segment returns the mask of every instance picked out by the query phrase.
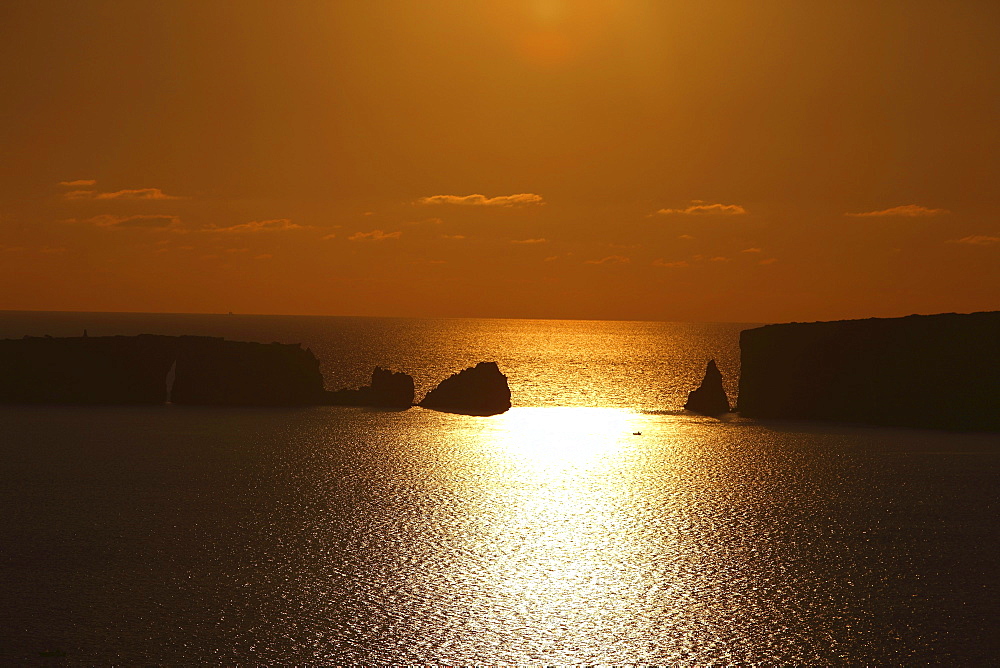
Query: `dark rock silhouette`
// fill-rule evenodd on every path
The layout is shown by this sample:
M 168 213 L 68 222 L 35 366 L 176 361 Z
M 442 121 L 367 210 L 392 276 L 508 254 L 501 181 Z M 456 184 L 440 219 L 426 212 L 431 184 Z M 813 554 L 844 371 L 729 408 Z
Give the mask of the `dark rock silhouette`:
M 495 362 L 480 362 L 477 366 L 465 369 L 444 380 L 435 388 L 431 390 L 419 404 L 421 407 L 435 409 L 443 411 L 476 415 L 492 415 L 506 412 L 511 406 L 511 396 L 506 376 L 502 374 Z
M 758 418 L 784 418 L 847 421 L 879 425 L 964 430 L 1000 430 L 1000 311 L 968 314 L 944 314 L 898 318 L 770 325 L 740 332 L 742 370 L 739 385 L 738 411 L 744 416 Z
M 222 338 L 184 336 L 178 337 L 175 377 L 170 400 L 175 404 L 248 406 L 257 405 L 306 405 L 322 403 L 324 389 L 318 361 L 312 353 L 298 344 L 262 343 L 227 341 Z
M 715 417 L 725 414 L 731 410 L 727 395 L 723 386 L 722 377 L 714 359 L 708 362 L 705 374 L 701 384 L 698 388 L 689 393 L 687 401 L 684 406 L 685 409 L 705 415 Z
M 357 389 L 344 389 L 326 393 L 326 403 L 333 405 L 383 407 L 392 408 L 404 408 L 412 406 L 414 398 L 414 381 L 410 375 L 403 373 L 396 373 L 377 366 L 373 371 L 370 385 Z
M 142 335 L 132 336 L 51 338 L 46 337 L 0 340 L 0 403 L 139 404 L 157 404 L 166 402 L 166 376 L 175 356 L 171 337 Z
M 172 366 L 175 370 L 171 402 L 182 404 L 246 405 L 301 405 L 322 403 L 324 391 L 318 362 L 311 352 L 295 345 L 236 342 L 211 337 L 141 335 L 100 337 L 27 337 L 17 340 L 0 340 L 0 403 L 97 404 L 163 404 L 167 399 L 167 378 Z

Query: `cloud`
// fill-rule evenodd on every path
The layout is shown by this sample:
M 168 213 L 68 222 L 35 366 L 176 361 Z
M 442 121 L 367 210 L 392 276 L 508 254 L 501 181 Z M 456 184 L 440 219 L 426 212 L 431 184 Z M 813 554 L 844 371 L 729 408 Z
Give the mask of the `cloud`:
M 778 261 L 777 258 L 766 258 L 768 259 L 760 260 L 757 264 L 764 265 L 768 265 L 776 263 Z
M 273 220 L 254 221 L 221 228 L 209 228 L 205 231 L 213 232 L 230 233 L 248 233 L 277 232 L 306 229 L 305 227 L 294 223 L 288 219 L 271 219 Z
M 40 252 L 44 254 L 60 254 L 66 252 L 68 248 L 62 247 L 46 247 L 41 247 Z
M 547 239 L 543 238 L 528 238 L 530 239 L 518 240 L 513 240 L 509 243 L 516 244 L 527 245 L 536 244 L 547 243 Z
M 146 228 L 164 228 L 179 225 L 181 220 L 175 215 L 135 215 L 127 216 L 103 214 L 86 219 L 81 222 L 99 227 L 111 229 Z M 73 219 L 68 222 L 79 222 Z
M 693 240 L 695 237 L 691 235 L 687 234 L 683 234 L 678 236 L 679 239 L 686 240 Z
M 618 255 L 610 255 L 600 259 L 592 260 L 586 260 L 585 264 L 609 264 L 630 263 L 630 258 Z
M 730 261 L 730 259 L 726 257 L 720 256 L 717 256 L 709 258 L 709 261 L 714 262 L 726 262 Z
M 762 249 L 754 247 L 753 247 L 742 250 L 741 253 L 761 253 Z
M 973 235 L 960 238 L 962 239 L 949 240 L 949 243 L 957 243 L 975 245 L 989 245 L 1000 242 L 1000 237 L 984 235 Z
M 249 252 L 249 248 L 228 248 L 224 250 L 227 253 L 242 253 Z
M 465 235 L 455 234 L 457 235 L 453 235 L 441 234 L 441 238 L 449 240 L 463 240 L 466 238 Z
M 690 266 L 688 262 L 684 260 L 677 261 L 671 262 L 666 262 L 662 259 L 657 259 L 652 262 L 652 266 L 656 266 L 674 268 L 685 267 Z
M 433 225 L 439 225 L 443 223 L 442 219 L 438 217 L 431 217 L 423 219 L 414 221 L 408 221 L 404 223 L 408 226 Z
M 549 256 L 545 257 L 543 261 L 546 262 L 551 262 L 559 259 L 559 255 L 552 255 L 554 256 Z
M 94 190 L 75 190 L 67 192 L 63 195 L 66 199 L 77 200 L 170 200 L 181 199 L 177 197 L 165 194 L 160 188 L 143 188 L 139 189 L 128 189 L 111 192 L 101 192 Z
M 321 240 L 331 240 L 336 238 L 336 233 L 331 233 L 321 237 Z
M 661 209 L 657 211 L 658 214 L 667 215 L 679 214 L 684 215 L 744 215 L 748 213 L 746 209 L 742 206 L 733 204 L 707 203 L 701 200 L 692 200 L 691 204 L 685 208 L 681 209 Z
M 843 215 L 851 217 L 927 217 L 941 215 L 951 213 L 948 210 L 931 208 L 913 204 L 891 207 L 883 210 L 858 213 L 847 213 Z
M 388 233 L 384 232 L 380 229 L 376 229 L 368 232 L 358 232 L 348 237 L 348 240 L 353 241 L 369 241 L 378 242 L 390 239 L 397 239 L 401 237 L 403 231 L 397 231 Z
M 506 196 L 488 197 L 481 194 L 475 194 L 462 196 L 452 195 L 437 195 L 419 198 L 416 203 L 424 205 L 439 204 L 447 204 L 465 206 L 507 207 L 545 204 L 542 196 L 531 193 L 520 193 Z
M 253 257 L 255 258 L 252 259 L 259 260 L 263 260 L 272 259 L 274 255 L 270 254 L 268 254 L 264 253 L 266 254 L 261 254 Z
M 92 186 L 96 185 L 97 181 L 90 179 L 78 179 L 80 180 L 62 181 L 58 185 L 66 187 L 71 187 L 78 188 Z

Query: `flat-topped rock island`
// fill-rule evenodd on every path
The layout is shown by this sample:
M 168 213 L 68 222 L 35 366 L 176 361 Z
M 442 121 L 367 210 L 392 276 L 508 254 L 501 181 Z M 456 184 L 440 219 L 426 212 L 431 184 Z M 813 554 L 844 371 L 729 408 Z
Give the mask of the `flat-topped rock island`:
M 740 332 L 741 368 L 737 409 L 743 417 L 841 421 L 879 425 L 958 430 L 1000 430 L 1000 311 L 965 314 L 915 315 L 899 318 L 766 325 Z
M 297 344 L 238 342 L 215 337 L 144 335 L 135 336 L 79 337 L 52 338 L 46 337 L 0 340 L 0 403 L 78 404 L 161 404 L 167 402 L 191 405 L 304 405 L 324 403 L 326 396 L 318 362 L 313 353 Z

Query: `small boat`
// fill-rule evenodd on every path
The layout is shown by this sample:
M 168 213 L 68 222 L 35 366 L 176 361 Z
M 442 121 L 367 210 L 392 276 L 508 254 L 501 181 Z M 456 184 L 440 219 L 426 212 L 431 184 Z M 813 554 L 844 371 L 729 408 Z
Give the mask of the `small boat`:
M 638 432 L 633 432 L 633 434 L 631 435 L 637 436 L 642 435 L 642 432 L 640 431 L 636 431 Z

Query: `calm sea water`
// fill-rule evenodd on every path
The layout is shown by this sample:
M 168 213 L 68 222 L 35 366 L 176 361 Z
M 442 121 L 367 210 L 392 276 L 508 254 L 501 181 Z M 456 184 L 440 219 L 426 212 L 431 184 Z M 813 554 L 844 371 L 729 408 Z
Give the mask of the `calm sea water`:
M 532 321 L 0 313 L 0 336 L 155 333 L 219 334 L 234 339 L 306 343 L 320 357 L 329 388 L 361 384 L 376 363 L 409 372 L 417 379 L 419 396 L 445 375 L 481 360 L 496 360 L 510 377 L 515 409 L 485 419 L 423 410 L 387 411 L 334 407 L 288 409 L 0 407 L 0 663 L 45 665 L 442 663 L 449 664 L 912 664 L 992 661 L 995 657 L 997 465 L 1000 435 L 881 429 L 839 425 L 701 418 L 679 410 L 710 356 L 717 358 L 734 398 L 740 325 Z

